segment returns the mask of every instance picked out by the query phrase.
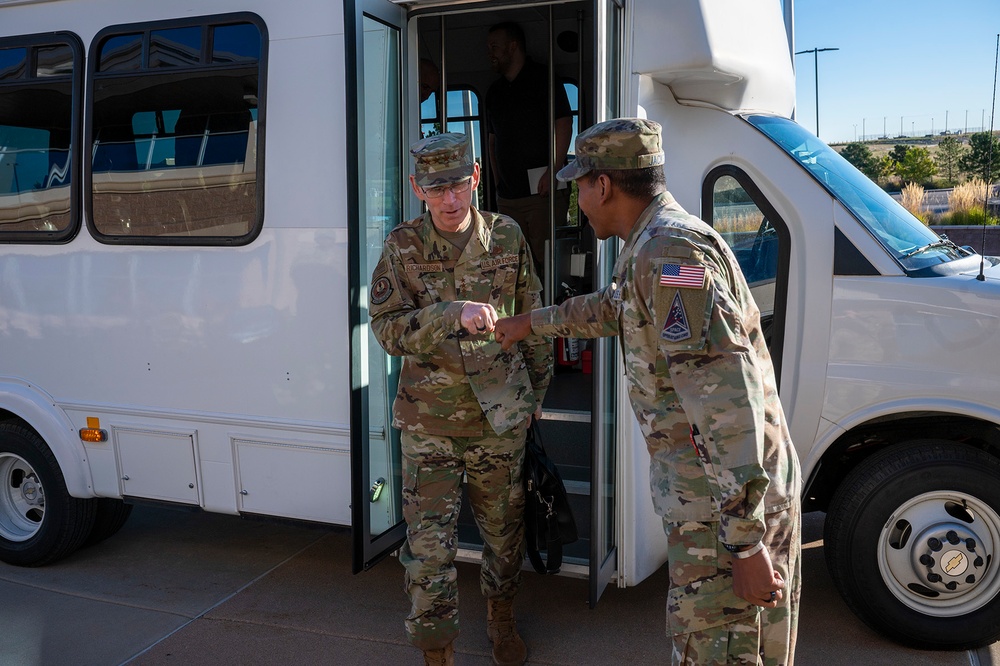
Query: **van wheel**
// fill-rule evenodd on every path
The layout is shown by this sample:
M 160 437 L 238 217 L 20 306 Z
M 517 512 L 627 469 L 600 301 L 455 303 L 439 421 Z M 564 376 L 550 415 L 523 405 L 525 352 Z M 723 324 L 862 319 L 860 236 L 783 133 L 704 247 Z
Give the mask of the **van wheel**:
M 95 500 L 96 506 L 94 525 L 83 546 L 90 546 L 101 542 L 117 533 L 126 523 L 134 507 L 130 504 L 125 504 L 122 500 L 110 498 L 99 498 Z
M 1000 460 L 982 451 L 943 440 L 917 440 L 885 449 L 861 463 L 844 481 L 830 505 L 825 525 L 825 553 L 830 574 L 847 604 L 865 623 L 883 634 L 906 645 L 927 649 L 972 649 L 1000 640 L 1000 485 Z
M 16 422 L 0 423 L 0 561 L 22 566 L 38 566 L 50 563 L 68 555 L 80 547 L 90 533 L 94 522 L 95 504 L 92 500 L 72 498 L 68 493 L 63 476 L 53 455 L 43 440 L 32 430 Z

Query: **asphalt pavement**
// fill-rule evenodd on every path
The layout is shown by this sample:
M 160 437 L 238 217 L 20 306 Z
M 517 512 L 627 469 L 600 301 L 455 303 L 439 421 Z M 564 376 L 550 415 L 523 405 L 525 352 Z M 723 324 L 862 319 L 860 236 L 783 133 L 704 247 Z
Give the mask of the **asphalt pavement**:
M 236 517 L 138 506 L 120 534 L 53 565 L 31 569 L 0 565 L 0 666 L 164 666 L 188 664 L 288 665 L 421 664 L 420 653 L 406 643 L 401 622 L 408 609 L 399 562 L 390 558 L 364 574 L 350 574 L 350 536 L 342 531 L 242 520 Z M 596 609 L 587 608 L 588 581 L 566 577 L 543 577 L 528 571 L 516 607 L 519 628 L 529 646 L 529 664 L 575 664 L 670 663 L 665 636 L 666 571 L 662 570 L 633 588 L 608 588 Z M 851 614 L 833 588 L 823 561 L 821 513 L 806 514 L 804 529 L 804 586 L 797 656 L 798 665 L 897 664 L 939 666 L 1000 663 L 1000 644 L 974 652 L 928 652 L 891 643 L 866 627 Z M 459 563 L 462 633 L 457 642 L 457 665 L 490 665 L 490 646 L 485 634 L 485 604 L 478 590 L 477 566 L 471 563 Z

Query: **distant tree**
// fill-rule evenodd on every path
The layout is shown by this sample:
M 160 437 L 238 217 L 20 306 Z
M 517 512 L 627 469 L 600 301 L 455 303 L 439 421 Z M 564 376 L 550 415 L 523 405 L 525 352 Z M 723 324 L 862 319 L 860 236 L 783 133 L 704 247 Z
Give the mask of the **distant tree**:
M 896 144 L 892 149 L 889 154 L 890 159 L 894 162 L 898 164 L 903 162 L 908 148 L 906 145 Z
M 965 152 L 966 152 L 959 140 L 953 137 L 949 136 L 939 142 L 934 158 L 940 172 L 945 176 L 946 184 L 953 185 L 957 182 L 957 178 L 960 172 L 959 162 Z
M 840 155 L 864 174 L 874 181 L 878 181 L 878 161 L 874 156 L 868 146 L 860 142 L 854 142 L 848 144 L 841 150 Z
M 894 172 L 896 164 L 888 155 L 883 155 L 882 157 L 876 158 L 877 166 L 876 164 L 877 177 L 873 180 L 882 187 Z
M 927 148 L 912 146 L 906 149 L 902 161 L 897 162 L 896 173 L 904 183 L 914 183 L 921 184 L 929 181 L 931 177 L 937 173 L 937 168 Z
M 989 182 L 998 178 L 998 168 L 1000 168 L 1000 141 L 994 136 L 987 132 L 979 132 L 971 135 L 969 142 L 970 146 L 969 151 L 959 159 L 959 168 L 969 176 L 982 178 L 985 182 Z

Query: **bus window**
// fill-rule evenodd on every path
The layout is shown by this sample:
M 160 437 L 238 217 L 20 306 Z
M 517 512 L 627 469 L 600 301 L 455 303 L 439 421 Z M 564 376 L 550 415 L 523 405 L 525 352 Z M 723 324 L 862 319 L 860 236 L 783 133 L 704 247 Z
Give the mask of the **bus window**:
M 75 233 L 77 216 L 72 197 L 72 145 L 75 137 L 76 117 L 74 110 L 74 74 L 79 72 L 82 50 L 72 37 L 56 33 L 45 38 L 13 38 L 0 41 L 0 242 L 20 241 L 63 240 Z
M 105 242 L 208 244 L 241 244 L 250 242 L 260 229 L 262 214 L 258 167 L 260 75 L 263 65 L 263 29 L 255 20 L 234 20 L 228 23 L 111 28 L 95 37 L 96 67 L 91 78 L 92 128 L 90 191 L 91 222 L 95 236 Z

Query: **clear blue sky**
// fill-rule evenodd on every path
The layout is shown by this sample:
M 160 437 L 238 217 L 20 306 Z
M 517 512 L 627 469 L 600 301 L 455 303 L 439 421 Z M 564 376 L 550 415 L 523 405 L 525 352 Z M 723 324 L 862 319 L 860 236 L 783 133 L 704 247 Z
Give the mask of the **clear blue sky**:
M 937 134 L 946 129 L 959 130 L 977 128 L 990 125 L 997 37 L 1000 32 L 1000 0 L 795 0 L 795 51 L 834 47 L 840 50 L 818 53 L 819 87 L 819 134 L 827 143 L 851 141 L 863 134 L 895 137 L 902 134 Z M 816 132 L 816 94 L 813 53 L 795 56 L 797 121 L 810 130 Z M 1000 109 L 993 128 L 1000 131 Z

